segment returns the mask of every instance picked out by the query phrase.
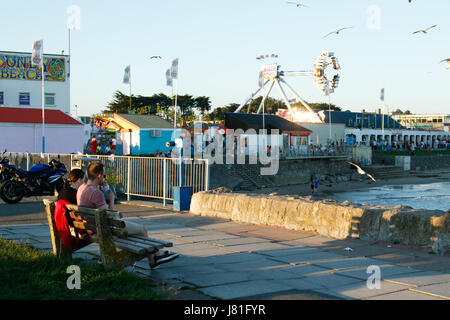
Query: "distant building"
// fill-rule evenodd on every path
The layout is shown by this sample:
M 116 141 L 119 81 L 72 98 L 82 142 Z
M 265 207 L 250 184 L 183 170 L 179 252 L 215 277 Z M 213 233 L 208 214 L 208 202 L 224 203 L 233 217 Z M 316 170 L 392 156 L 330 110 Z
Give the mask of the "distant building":
M 408 115 L 404 114 L 392 114 L 391 117 L 405 127 L 411 129 L 439 130 L 442 130 L 448 132 L 450 125 L 450 114 L 412 114 Z
M 42 68 L 31 65 L 31 53 L 0 51 L 0 149 L 6 149 L 17 152 L 42 152 Z M 44 54 L 44 66 L 45 94 L 44 98 L 45 114 L 45 153 L 74 153 L 83 151 L 83 124 L 69 116 L 70 110 L 70 81 L 68 71 L 69 56 L 65 55 Z
M 117 131 L 116 137 L 117 139 L 117 149 L 116 154 L 131 155 L 153 154 L 157 151 L 169 152 L 171 148 L 166 148 L 166 142 L 174 140 L 174 129 L 172 124 L 158 116 L 154 115 L 119 114 L 114 114 L 109 120 L 108 129 Z
M 307 151 L 309 144 L 309 136 L 311 135 L 312 131 L 302 126 L 275 115 L 269 114 L 264 115 L 260 114 L 232 113 L 225 113 L 225 128 L 236 130 L 241 130 L 244 132 L 239 134 L 242 143 L 246 149 L 246 153 L 256 153 L 259 147 L 259 143 L 271 145 L 271 138 L 266 140 L 259 137 L 260 130 L 266 129 L 268 135 L 278 133 L 278 145 L 284 150 L 294 149 L 300 151 Z M 250 133 L 249 130 L 254 130 L 254 133 Z

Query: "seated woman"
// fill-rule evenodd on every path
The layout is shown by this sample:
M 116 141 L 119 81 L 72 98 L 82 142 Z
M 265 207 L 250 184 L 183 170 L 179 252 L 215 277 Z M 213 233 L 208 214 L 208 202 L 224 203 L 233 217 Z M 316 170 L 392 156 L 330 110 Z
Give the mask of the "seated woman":
M 72 239 L 74 235 L 76 244 L 80 244 L 80 238 L 84 231 L 75 229 L 71 218 L 68 213 L 67 204 L 77 204 L 76 194 L 78 189 L 83 183 L 84 174 L 82 170 L 78 169 L 73 169 L 69 174 L 68 178 L 61 191 L 59 192 L 55 208 L 55 223 L 59 233 L 62 245 L 67 248 L 72 248 L 74 244 Z
M 106 204 L 105 195 L 101 188 L 105 189 L 106 186 L 109 191 L 108 183 L 104 180 L 105 176 L 103 163 L 95 162 L 89 165 L 88 170 L 88 178 L 86 183 L 79 187 L 77 194 L 77 203 L 79 206 L 97 209 L 105 209 L 114 210 L 114 196 L 113 192 L 109 192 L 107 196 L 110 204 Z M 152 269 L 163 263 L 171 261 L 177 258 L 180 254 L 168 251 L 158 251 L 149 255 L 148 260 L 149 264 Z M 148 236 L 147 231 L 144 225 L 129 221 L 123 220 L 125 223 L 125 229 L 129 235 L 137 235 Z

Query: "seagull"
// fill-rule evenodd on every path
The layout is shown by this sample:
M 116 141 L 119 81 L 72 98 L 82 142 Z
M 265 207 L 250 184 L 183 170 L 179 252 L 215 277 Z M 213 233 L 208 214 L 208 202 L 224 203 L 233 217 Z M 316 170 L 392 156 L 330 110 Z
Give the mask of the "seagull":
M 162 59 L 161 56 L 153 56 L 149 58 L 152 59 L 157 58 Z
M 422 33 L 426 34 L 433 28 L 437 26 L 438 25 L 435 25 L 431 26 L 423 30 L 419 30 L 412 33 L 414 34 L 418 33 Z
M 292 4 L 293 4 L 297 6 L 298 8 L 299 6 L 308 7 L 306 5 L 299 3 L 291 2 L 287 2 L 285 3 Z
M 448 63 L 448 66 L 447 64 L 446 69 L 450 69 L 450 58 L 448 58 L 443 60 L 439 63 L 445 62 L 444 61 Z
M 354 27 L 345 27 L 343 28 L 342 28 L 336 31 L 331 32 L 324 36 L 323 38 L 327 37 L 332 34 L 334 33 L 338 34 L 343 30 L 352 28 Z
M 373 176 L 369 174 L 363 170 L 357 165 L 351 162 L 347 161 L 350 164 L 356 167 L 357 168 L 357 172 L 362 175 L 366 175 L 372 180 L 375 182 L 376 182 L 376 181 Z

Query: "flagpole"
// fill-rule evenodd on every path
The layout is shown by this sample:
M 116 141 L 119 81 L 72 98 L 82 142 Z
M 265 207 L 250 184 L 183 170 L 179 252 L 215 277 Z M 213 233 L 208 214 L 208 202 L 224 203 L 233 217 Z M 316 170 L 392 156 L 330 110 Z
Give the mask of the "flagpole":
M 130 104 L 129 113 L 131 112 L 132 106 L 132 101 L 131 94 L 132 96 L 131 81 L 131 75 L 129 80 L 130 94 Z
M 42 152 L 44 155 L 45 151 L 45 99 L 44 80 L 44 63 L 43 44 L 42 47 L 42 60 L 41 64 L 42 80 Z

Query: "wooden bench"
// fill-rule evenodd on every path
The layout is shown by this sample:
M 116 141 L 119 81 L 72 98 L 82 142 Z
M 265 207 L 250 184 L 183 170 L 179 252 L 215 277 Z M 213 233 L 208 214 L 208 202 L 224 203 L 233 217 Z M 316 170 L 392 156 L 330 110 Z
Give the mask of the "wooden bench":
M 122 214 L 116 211 L 93 209 L 69 204 L 67 206 L 73 225 L 76 229 L 85 231 L 78 244 L 73 241 L 72 249 L 62 246 L 61 240 L 55 222 L 54 215 L 56 202 L 47 199 L 43 199 L 50 229 L 53 252 L 56 256 L 72 257 L 72 253 L 94 242 L 99 244 L 100 250 L 100 257 L 106 270 L 119 269 L 134 263 L 165 247 L 172 247 L 172 243 L 159 240 L 139 235 L 129 235 L 125 229 L 125 222 L 121 220 Z M 89 235 L 86 231 L 92 231 L 95 234 Z

